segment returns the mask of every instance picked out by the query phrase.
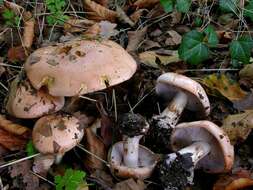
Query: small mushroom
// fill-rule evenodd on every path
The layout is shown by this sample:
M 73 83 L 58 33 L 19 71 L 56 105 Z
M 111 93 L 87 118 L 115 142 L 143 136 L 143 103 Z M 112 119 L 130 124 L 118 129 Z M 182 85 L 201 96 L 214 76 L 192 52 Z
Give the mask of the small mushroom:
M 28 119 L 33 118 L 37 118 L 42 116 L 48 114 L 54 113 L 60 110 L 61 110 L 64 105 L 64 97 L 54 97 L 48 94 L 42 89 L 37 91 L 37 90 L 33 88 L 28 80 L 21 80 L 18 76 L 11 84 L 10 91 L 8 97 L 8 99 L 6 105 L 6 109 L 10 115 L 12 115 L 18 118 L 24 118 Z
M 51 154 L 55 155 L 56 159 L 56 163 L 60 162 L 63 155 L 77 145 L 81 140 L 84 134 L 82 127 L 80 127 L 80 123 L 78 119 L 73 116 L 67 115 L 62 115 L 59 114 L 55 115 L 51 115 L 45 116 L 41 118 L 36 122 L 32 133 L 33 143 L 36 148 L 40 153 L 45 154 Z
M 205 91 L 200 84 L 193 80 L 185 76 L 179 74 L 173 73 L 167 73 L 160 75 L 157 80 L 156 91 L 158 95 L 164 96 L 168 99 L 171 100 L 169 104 L 161 114 L 156 116 L 152 117 L 150 124 L 150 129 L 146 139 L 147 144 L 150 144 L 151 149 L 157 152 L 162 153 L 166 152 L 170 146 L 170 141 L 169 141 L 171 133 L 178 121 L 184 108 L 197 112 L 197 115 L 201 117 L 209 115 L 210 109 L 210 103 Z
M 164 188 L 183 189 L 188 185 L 192 184 L 193 180 L 194 173 L 194 169 L 202 169 L 206 172 L 213 173 L 219 173 L 228 172 L 232 167 L 234 159 L 234 149 L 230 142 L 228 137 L 223 130 L 213 123 L 208 121 L 195 121 L 197 122 L 183 123 L 177 125 L 172 134 L 171 138 L 172 146 L 173 150 L 178 152 L 167 155 L 165 160 L 158 164 L 158 173 L 160 181 Z
M 126 178 L 139 178 L 144 179 L 150 176 L 156 164 L 156 158 L 155 154 L 144 146 L 139 145 L 139 142 L 142 137 L 148 130 L 149 126 L 145 119 L 141 115 L 137 114 L 124 114 L 120 122 L 119 121 L 119 126 L 120 130 L 123 135 L 123 141 L 115 143 L 109 152 L 108 159 L 110 164 L 110 168 L 113 174 L 119 177 Z
M 104 89 L 108 87 L 121 83 L 129 79 L 135 72 L 137 68 L 137 65 L 135 61 L 121 46 L 114 42 L 109 40 L 89 40 L 78 39 L 59 44 L 56 46 L 45 47 L 38 49 L 31 54 L 24 65 L 27 75 L 34 88 L 39 89 L 44 86 L 47 87 L 49 94 L 56 96 L 71 96 L 80 95 Z

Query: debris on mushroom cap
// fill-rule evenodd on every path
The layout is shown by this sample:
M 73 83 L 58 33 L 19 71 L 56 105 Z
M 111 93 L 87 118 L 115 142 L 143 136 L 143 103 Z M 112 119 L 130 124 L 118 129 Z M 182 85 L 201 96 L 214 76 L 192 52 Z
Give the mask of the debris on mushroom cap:
M 111 149 L 109 150 L 108 159 L 110 165 L 110 169 L 113 175 L 114 175 L 121 178 L 134 178 L 145 179 L 151 176 L 152 172 L 154 169 L 157 162 L 157 158 L 155 154 L 151 151 L 145 147 L 141 145 L 139 145 L 139 160 L 138 167 L 134 168 L 128 167 L 123 165 L 122 162 L 124 151 L 123 145 L 123 141 L 120 141 L 113 145 Z
M 135 60 L 119 45 L 113 41 L 105 40 L 100 41 L 96 40 L 75 40 L 59 44 L 55 46 L 44 47 L 37 50 L 30 55 L 25 64 L 25 70 L 31 83 L 36 89 L 40 89 L 43 86 L 47 86 L 49 94 L 56 96 L 72 96 L 79 95 L 104 89 L 108 87 L 121 83 L 129 79 L 135 72 L 137 68 Z
M 123 133 L 121 134 L 125 135 L 129 137 L 132 137 L 140 135 L 144 135 L 148 130 L 149 129 L 149 125 L 143 116 L 139 115 L 141 114 L 126 113 L 125 115 L 124 113 L 120 119 L 119 124 L 119 130 Z
M 176 151 L 191 144 L 195 142 L 205 142 L 209 144 L 211 148 L 210 153 L 203 158 L 197 163 L 196 168 L 200 168 L 205 170 L 206 172 L 213 173 L 217 173 L 226 172 L 231 170 L 233 164 L 234 158 L 234 149 L 230 142 L 228 137 L 223 130 L 213 123 L 212 122 L 203 120 L 204 121 L 199 121 L 186 123 L 182 123 L 176 126 L 171 136 L 171 144 L 174 151 Z
M 186 106 L 189 110 L 196 111 L 197 111 L 205 116 L 207 116 L 210 112 L 210 105 L 209 100 L 205 91 L 201 85 L 192 79 L 180 74 L 174 73 L 168 72 L 170 73 L 165 73 L 158 77 L 157 82 L 156 88 L 156 92 L 161 95 L 163 95 L 167 98 L 170 99 L 174 97 L 178 91 L 181 91 L 188 95 L 188 101 Z
M 55 115 L 51 115 L 45 116 L 39 119 L 35 124 L 32 134 L 33 139 L 33 143 L 37 150 L 42 153 L 45 154 L 63 154 L 73 148 L 76 144 L 80 142 L 83 136 L 84 132 L 82 128 L 80 126 L 79 120 L 76 118 L 72 116 L 68 115 L 62 115 L 59 114 Z
M 11 85 L 7 103 L 6 106 L 8 113 L 18 118 L 35 118 L 40 117 L 44 115 L 53 113 L 59 111 L 64 105 L 64 97 L 54 97 L 50 95 L 43 91 L 43 89 L 37 91 L 37 90 L 33 88 L 28 80 L 20 80 L 18 76 L 12 83 Z
M 176 158 L 169 164 L 167 164 L 166 159 L 165 159 L 157 164 L 157 168 L 156 169 L 159 176 L 158 177 L 165 189 L 169 188 L 177 190 L 185 189 L 187 186 L 191 184 L 192 180 L 188 180 L 193 178 L 192 177 L 192 173 L 193 163 L 191 159 L 191 155 L 190 153 L 182 154 L 176 152 Z

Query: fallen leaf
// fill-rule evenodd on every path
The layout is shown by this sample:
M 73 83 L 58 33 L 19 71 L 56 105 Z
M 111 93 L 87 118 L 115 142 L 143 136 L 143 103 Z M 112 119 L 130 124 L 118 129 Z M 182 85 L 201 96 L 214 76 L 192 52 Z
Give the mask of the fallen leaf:
M 135 24 L 139 21 L 141 17 L 146 10 L 144 9 L 139 9 L 137 10 L 129 16 L 130 18 L 134 23 Z
M 181 61 L 178 55 L 177 51 L 171 51 L 171 55 L 167 55 L 159 54 L 154 51 L 145 51 L 147 52 L 140 53 L 139 56 L 140 62 L 148 66 L 155 68 L 159 68 L 159 65 L 167 65 L 171 63 L 181 62 L 179 61 Z
M 221 95 L 225 98 L 229 99 L 231 101 L 236 101 L 244 98 L 247 94 L 247 93 L 240 88 L 239 84 L 235 81 L 234 81 L 224 74 L 219 75 L 213 74 L 211 75 L 209 75 L 200 81 L 201 83 L 207 87 L 207 92 L 212 95 L 215 96 L 220 97 Z
M 253 187 L 253 180 L 250 175 L 251 175 L 249 171 L 246 170 L 242 170 L 235 173 L 231 174 L 229 174 L 221 175 L 217 182 L 214 184 L 213 189 L 214 190 L 237 190 L 246 188 L 251 187 Z
M 160 48 L 161 46 L 159 43 L 151 40 L 146 40 L 142 43 L 144 44 L 141 46 L 145 51 L 149 50 L 153 48 Z
M 31 136 L 31 130 L 28 128 L 24 126 L 17 124 L 13 123 L 12 121 L 8 120 L 2 115 L 0 113 L 0 128 L 6 130 L 8 132 L 12 133 L 12 134 L 21 136 L 25 138 L 27 138 Z
M 26 56 L 25 51 L 23 47 L 21 46 L 16 46 L 18 47 L 13 47 L 8 50 L 8 59 L 10 62 L 23 61 L 26 59 L 27 55 Z
M 247 66 L 246 64 L 242 70 L 240 70 L 239 75 L 241 79 L 246 79 L 253 80 L 253 64 L 247 64 Z
M 93 1 L 89 0 L 83 0 L 84 4 L 84 7 L 88 13 L 87 14 L 88 18 L 92 20 L 98 21 L 107 20 L 111 22 L 115 22 L 117 15 L 118 14 L 114 11 L 110 10 L 103 6 Z
M 24 24 L 23 42 L 23 46 L 27 48 L 30 48 L 32 46 L 34 38 L 34 34 L 35 20 L 30 12 L 28 11 L 23 14 Z
M 246 96 L 246 97 L 242 99 L 237 101 L 233 101 L 233 107 L 240 111 L 248 110 L 253 109 L 253 92 L 252 92 L 250 93 Z
M 106 172 L 102 170 L 96 170 L 92 173 L 91 173 L 90 177 L 95 179 L 97 183 L 98 183 L 102 186 L 111 188 L 112 187 L 114 186 L 113 179 L 111 175 Z M 103 188 L 106 189 L 108 188 Z
M 73 33 L 77 32 L 81 32 L 85 30 L 89 27 L 95 24 L 95 22 L 94 21 L 83 18 L 84 19 L 82 19 L 71 18 L 67 20 L 64 24 L 64 30 L 67 32 Z
M 27 140 L 22 138 L 20 138 L 2 129 L 0 129 L 0 145 L 1 145 L 6 148 L 12 151 L 19 150 L 23 149 L 25 146 L 27 142 Z
M 85 133 L 86 135 L 84 139 L 85 139 L 85 145 L 84 145 L 86 149 L 98 157 L 104 160 L 106 160 L 106 150 L 105 146 L 98 136 L 95 135 L 91 128 L 92 128 L 92 126 L 88 128 L 85 128 Z M 85 166 L 89 171 L 93 171 L 97 169 L 101 169 L 101 171 L 104 167 L 104 163 L 90 154 L 86 154 L 85 158 L 84 158 L 83 162 Z
M 135 180 L 131 178 L 132 179 L 129 179 L 122 181 L 118 183 L 114 186 L 113 190 L 144 190 L 146 187 L 143 181 L 139 180 Z
M 108 1 L 110 0 L 93 0 L 96 2 L 106 7 L 107 7 L 109 2 Z
M 1 76 L 6 70 L 2 65 L 0 65 L 0 78 Z M 0 64 L 4 64 L 3 63 L 3 59 L 4 58 L 0 57 Z
M 128 44 L 126 50 L 129 52 L 135 52 L 138 48 L 138 46 L 143 39 L 147 32 L 147 27 L 145 27 L 139 30 L 133 31 L 129 31 L 128 34 Z
M 230 115 L 223 120 L 223 124 L 221 128 L 224 130 L 229 137 L 230 140 L 232 144 L 235 144 L 239 142 L 242 142 L 247 139 L 247 138 L 251 131 L 253 127 L 253 110 L 246 110 L 245 113 Z
M 23 184 L 25 185 L 25 189 L 28 190 L 33 190 L 38 188 L 39 186 L 39 178 L 31 173 L 30 170 L 32 166 L 32 162 L 31 160 L 28 160 L 21 162 L 9 167 L 9 172 L 11 177 L 13 178 L 17 177 L 21 179 L 22 179 Z
M 171 30 L 167 32 L 170 36 L 170 37 L 166 39 L 165 44 L 171 46 L 178 45 L 180 44 L 182 39 L 181 35 L 179 35 L 176 31 L 172 30 Z
M 135 24 L 126 14 L 124 11 L 120 6 L 116 6 L 116 10 L 119 20 L 123 22 L 124 23 L 128 24 L 133 27 Z
M 159 3 L 161 1 L 159 0 L 138 0 L 133 4 L 139 8 L 150 8 L 154 6 L 154 5 Z

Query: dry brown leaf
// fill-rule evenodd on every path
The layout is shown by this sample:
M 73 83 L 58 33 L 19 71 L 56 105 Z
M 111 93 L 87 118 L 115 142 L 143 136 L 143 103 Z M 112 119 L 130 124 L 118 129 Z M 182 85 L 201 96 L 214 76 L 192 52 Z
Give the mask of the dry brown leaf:
M 137 181 L 131 178 L 132 179 L 129 179 L 122 181 L 118 183 L 114 186 L 113 190 L 143 190 L 147 187 L 146 186 L 143 181 L 139 180 L 137 180 Z
M 118 7 L 117 5 L 116 10 L 119 20 L 123 22 L 124 23 L 128 24 L 133 27 L 135 24 L 126 14 L 123 9 L 119 6 Z
M 18 47 L 13 47 L 8 50 L 8 59 L 10 62 L 23 61 L 25 60 L 27 56 L 23 47 L 21 46 L 16 46 Z
M 23 11 L 25 9 L 21 6 L 13 2 L 12 2 L 5 0 L 4 2 L 4 6 L 9 9 L 11 9 L 16 15 L 20 15 Z
M 181 35 L 179 35 L 176 31 L 172 30 L 171 30 L 167 32 L 170 36 L 170 37 L 166 39 L 165 44 L 171 46 L 178 45 L 180 44 L 182 39 Z
M 239 142 L 242 142 L 247 139 L 247 138 L 251 131 L 253 127 L 253 110 L 246 110 L 245 113 L 230 115 L 223 120 L 223 124 L 221 128 L 227 133 L 232 144 L 235 144 Z
M 135 52 L 138 48 L 138 46 L 140 43 L 144 38 L 147 32 L 147 27 L 142 28 L 141 30 L 131 31 L 128 32 L 128 45 L 126 49 L 129 52 Z
M 152 8 L 154 5 L 159 3 L 161 1 L 159 0 L 138 0 L 133 4 L 139 8 Z
M 140 18 L 144 12 L 145 11 L 147 10 L 144 9 L 139 9 L 137 10 L 128 17 L 134 22 L 135 25 L 140 19 Z
M 27 160 L 22 162 L 21 162 L 9 167 L 10 176 L 13 178 L 16 177 L 18 177 L 23 180 L 21 181 L 24 183 L 25 187 L 26 190 L 33 190 L 38 188 L 39 186 L 39 178 L 31 173 L 30 170 L 32 166 L 32 162 L 31 160 Z
M 30 12 L 25 12 L 23 15 L 24 22 L 24 26 L 23 41 L 23 46 L 27 48 L 30 48 L 31 47 L 33 43 L 34 35 L 35 20 Z
M 0 65 L 0 78 L 1 76 L 6 70 L 2 65 Z M 3 63 L 3 59 L 4 58 L 0 57 L 0 64 L 4 64 Z
M 105 146 L 101 140 L 94 134 L 91 128 L 92 128 L 92 126 L 90 127 L 85 129 L 86 136 L 85 137 L 85 148 L 100 158 L 105 160 L 106 158 L 106 150 Z M 101 171 L 104 167 L 104 163 L 99 160 L 93 156 L 89 154 L 87 154 L 83 162 L 84 162 L 85 167 L 90 171 L 92 171 L 96 169 L 101 169 Z
M 246 97 L 242 99 L 237 101 L 233 101 L 233 107 L 240 111 L 248 110 L 253 109 L 253 92 L 252 92 L 250 93 L 246 96 Z
M 114 11 L 110 10 L 103 6 L 93 1 L 89 0 L 83 0 L 84 4 L 84 8 L 88 11 L 87 15 L 89 19 L 97 21 L 107 20 L 111 22 L 115 22 L 115 21 L 117 17 L 117 13 Z
M 159 65 L 167 65 L 171 63 L 181 62 L 180 61 L 179 56 L 177 52 L 178 51 L 171 51 L 171 55 L 165 55 L 159 54 L 154 51 L 145 51 L 147 52 L 140 53 L 139 56 L 140 62 L 148 66 L 155 68 L 159 68 Z
M 0 129 L 0 145 L 1 145 L 6 148 L 12 151 L 19 150 L 24 148 L 27 142 L 27 140 L 19 137 L 15 136 L 12 134 L 2 129 Z
M 229 78 L 224 74 L 219 75 L 213 74 L 211 75 L 209 75 L 200 81 L 201 83 L 207 87 L 208 87 L 208 93 L 218 97 L 222 96 L 230 100 L 231 101 L 237 101 L 242 99 L 246 97 L 247 93 L 240 88 L 239 84 L 235 81 L 234 81 Z
M 246 64 L 242 70 L 240 70 L 239 75 L 241 79 L 246 79 L 253 80 L 253 64 L 247 64 L 247 66 Z
M 95 24 L 95 22 L 94 21 L 83 18 L 84 19 L 81 19 L 71 18 L 67 20 L 64 24 L 64 29 L 67 33 L 68 32 L 72 33 L 85 31 L 87 28 Z
M 109 2 L 108 1 L 110 0 L 93 0 L 96 2 L 104 6 L 105 7 L 107 7 Z
M 213 188 L 213 190 L 236 190 L 243 189 L 249 187 L 253 187 L 253 180 L 250 175 L 250 172 L 246 170 L 241 170 L 235 173 L 231 174 L 222 175 L 214 185 Z
M 24 126 L 17 124 L 13 123 L 12 121 L 8 120 L 2 115 L 0 113 L 0 128 L 3 129 L 8 132 L 12 133 L 12 134 L 21 136 L 25 138 L 30 137 L 31 133 L 31 130 L 28 128 Z

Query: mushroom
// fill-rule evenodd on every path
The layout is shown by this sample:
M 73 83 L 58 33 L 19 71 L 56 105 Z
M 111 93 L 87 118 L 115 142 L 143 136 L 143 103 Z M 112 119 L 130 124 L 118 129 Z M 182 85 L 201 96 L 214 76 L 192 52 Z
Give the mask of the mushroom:
M 83 128 L 81 127 L 78 119 L 73 116 L 67 115 L 58 114 L 56 115 L 51 115 L 45 116 L 41 118 L 36 122 L 32 133 L 33 143 L 35 147 L 38 151 L 44 155 L 51 154 L 55 155 L 56 160 L 54 162 L 59 163 L 61 159 L 66 152 L 70 150 L 78 144 L 81 140 L 84 134 Z
M 10 115 L 12 115 L 18 118 L 24 118 L 28 119 L 33 118 L 37 118 L 42 116 L 48 114 L 54 113 L 60 110 L 61 110 L 64 105 L 64 97 L 55 97 L 48 94 L 42 89 L 38 90 L 38 91 L 32 87 L 30 83 L 27 79 L 23 80 L 18 77 L 11 83 L 10 91 L 8 97 L 8 99 L 6 105 L 6 109 Z
M 149 126 L 145 119 L 141 115 L 137 114 L 133 114 L 129 113 L 123 115 L 121 121 L 119 122 L 119 126 L 120 130 L 123 135 L 123 141 L 118 142 L 112 146 L 111 150 L 109 151 L 108 158 L 110 165 L 111 172 L 118 177 L 127 178 L 133 177 L 134 178 L 139 178 L 144 179 L 150 176 L 156 164 L 156 158 L 155 154 L 144 146 L 139 145 L 139 142 L 142 137 L 148 130 Z
M 38 49 L 31 54 L 24 65 L 26 73 L 34 88 L 39 89 L 44 86 L 47 87 L 49 94 L 56 96 L 71 96 L 80 95 L 104 89 L 110 86 L 116 85 L 129 79 L 135 72 L 137 68 L 137 65 L 135 61 L 121 46 L 114 42 L 109 40 L 89 40 L 77 39 L 65 43 L 61 43 L 56 46 L 45 47 Z
M 200 84 L 193 80 L 185 76 L 179 74 L 173 73 L 165 73 L 158 77 L 157 81 L 156 90 L 157 94 L 163 96 L 167 99 L 172 100 L 169 104 L 165 109 L 160 115 L 153 116 L 150 122 L 150 129 L 147 135 L 146 140 L 147 144 L 151 145 L 152 149 L 162 153 L 166 152 L 169 147 L 170 149 L 170 136 L 173 129 L 177 123 L 185 107 L 190 110 L 197 112 L 197 115 L 201 117 L 209 115 L 210 109 L 210 105 L 209 100 L 205 91 Z
M 194 173 L 194 169 L 202 169 L 206 172 L 213 173 L 219 173 L 228 172 L 232 167 L 234 159 L 234 149 L 230 142 L 228 137 L 223 130 L 213 123 L 212 122 L 203 120 L 204 121 L 199 121 L 187 123 L 182 123 L 176 126 L 172 133 L 171 137 L 171 141 L 173 150 L 178 152 L 169 154 L 162 162 L 158 164 L 158 176 L 165 190 L 170 188 L 177 189 L 184 189 L 188 185 L 192 184 L 193 180 Z

